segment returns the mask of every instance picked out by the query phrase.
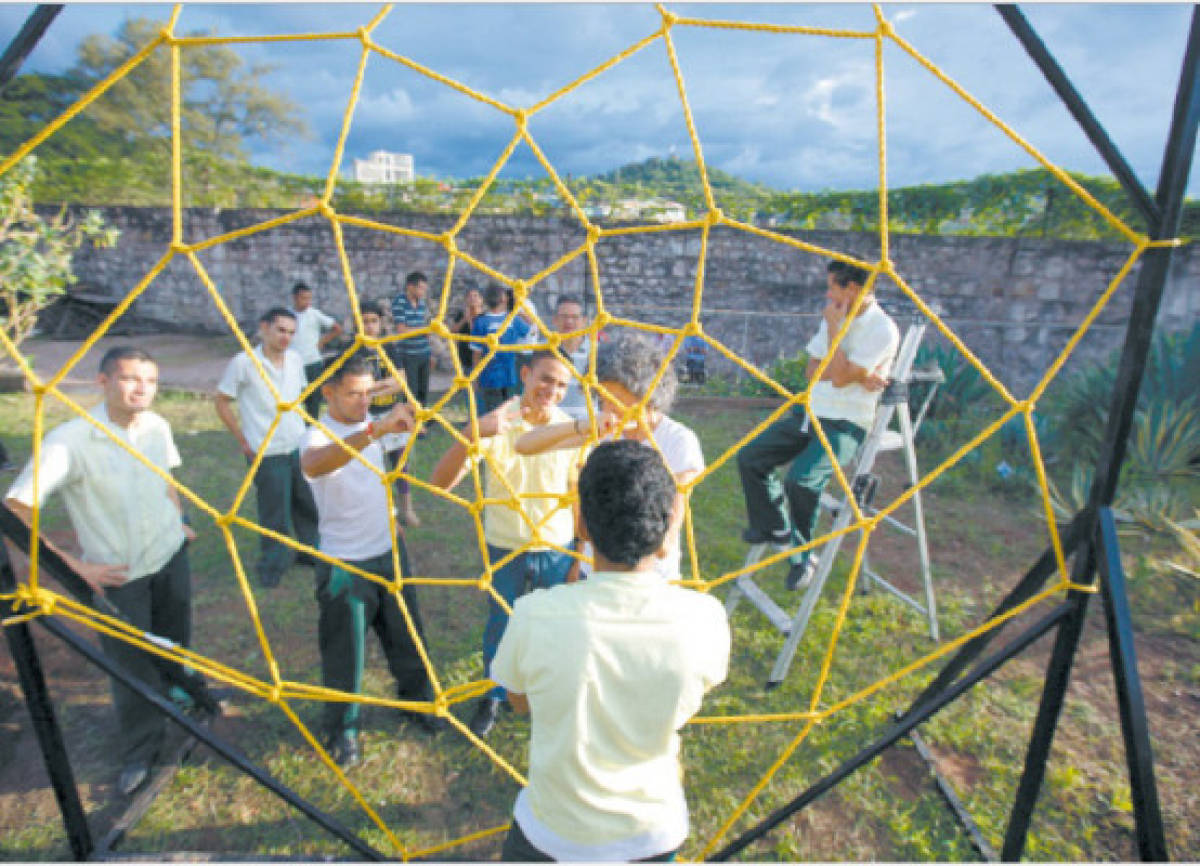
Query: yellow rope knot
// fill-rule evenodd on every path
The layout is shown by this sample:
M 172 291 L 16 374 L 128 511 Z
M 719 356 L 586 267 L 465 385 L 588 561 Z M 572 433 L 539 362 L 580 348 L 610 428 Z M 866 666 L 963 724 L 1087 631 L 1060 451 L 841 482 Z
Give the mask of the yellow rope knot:
M 169 248 L 173 253 L 185 255 L 191 251 L 191 245 L 185 243 L 181 241 L 172 241 L 169 246 Z
M 271 689 L 267 696 L 268 701 L 273 704 L 279 704 L 282 700 L 282 684 L 276 683 Z
M 446 327 L 442 319 L 439 318 L 432 321 L 430 325 L 431 329 L 431 333 L 439 337 L 445 338 L 449 338 L 451 333 Z
M 236 518 L 236 514 L 232 511 L 219 515 L 216 520 L 217 526 L 224 529 L 228 529 L 232 525 Z
M 452 256 L 456 254 L 458 250 L 454 233 L 447 231 L 440 237 L 439 242 L 448 253 Z
M 589 248 L 595 245 L 602 235 L 602 230 L 597 226 L 593 224 L 588 224 L 587 229 L 587 245 Z
M 550 349 L 558 349 L 562 341 L 562 336 L 556 332 L 551 332 L 545 336 L 547 344 Z
M 525 131 L 527 127 L 529 114 L 527 109 L 516 109 L 513 113 L 514 120 L 518 131 L 523 132 Z
M 706 214 L 705 223 L 710 227 L 714 227 L 720 225 L 724 219 L 723 211 L 718 207 L 714 207 Z
M 335 221 L 337 217 L 336 210 L 333 208 L 328 199 L 322 199 L 318 204 L 317 209 L 318 213 L 325 218 L 331 221 Z
M 698 321 L 691 321 L 684 326 L 681 330 L 681 332 L 684 337 L 693 336 L 703 336 L 703 331 L 701 323 Z
M 880 37 L 887 38 L 895 38 L 896 34 L 892 22 L 887 19 L 880 16 L 878 28 L 876 32 Z
M 511 282 L 511 286 L 514 292 L 515 301 L 519 304 L 527 298 L 528 294 L 528 283 L 524 280 L 517 279 Z

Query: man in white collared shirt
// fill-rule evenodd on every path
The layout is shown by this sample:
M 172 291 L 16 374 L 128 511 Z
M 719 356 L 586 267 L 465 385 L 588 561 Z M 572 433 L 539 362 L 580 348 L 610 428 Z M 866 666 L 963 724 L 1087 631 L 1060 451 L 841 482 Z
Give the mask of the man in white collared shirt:
M 811 541 L 816 527 L 820 494 L 833 474 L 833 462 L 806 417 L 804 407 L 794 406 L 790 412 L 778 419 L 738 451 L 738 463 L 750 527 L 742 535 L 747 544 L 770 543 L 792 546 Z M 873 421 L 876 407 L 888 379 L 899 345 L 899 331 L 893 320 L 883 311 L 872 294 L 866 294 L 818 382 L 813 385 L 807 411 L 817 418 L 840 466 L 852 459 Z M 806 375 L 810 380 L 842 327 L 856 299 L 865 289 L 869 273 L 858 267 L 835 259 L 828 266 L 827 301 L 818 331 L 806 346 L 809 357 Z M 792 561 L 786 587 L 794 590 L 806 586 L 814 574 L 818 558 L 805 552 Z M 781 484 L 778 468 L 791 460 L 791 466 Z
M 327 344 L 341 336 L 344 330 L 336 320 L 313 305 L 313 290 L 302 281 L 298 281 L 292 288 L 292 312 L 295 318 L 296 330 L 294 337 L 294 347 L 301 357 L 308 382 L 314 381 L 323 371 L 322 351 Z M 320 408 L 321 394 L 320 389 L 315 389 L 304 401 L 305 409 L 311 417 L 315 418 Z
M 307 546 L 317 547 L 317 514 L 311 491 L 300 470 L 299 447 L 305 431 L 304 419 L 295 411 L 284 413 L 264 449 L 264 443 L 276 416 L 277 402 L 259 368 L 269 376 L 282 403 L 297 400 L 307 383 L 304 364 L 298 353 L 288 348 L 297 328 L 293 312 L 278 306 L 264 313 L 259 322 L 260 343 L 252 357 L 244 351 L 231 359 L 217 387 L 215 402 L 217 414 L 238 442 L 246 461 L 251 463 L 261 447 L 265 453 L 254 478 L 260 525 L 281 535 L 291 535 Z M 260 558 L 257 568 L 259 582 L 265 587 L 275 587 L 295 557 L 290 547 L 265 535 L 260 535 Z M 231 407 L 236 399 L 240 424 Z
M 97 593 L 105 595 L 133 627 L 187 647 L 191 631 L 191 579 L 185 541 L 195 536 L 183 522 L 178 494 L 165 480 L 117 444 L 124 443 L 166 474 L 181 464 L 168 422 L 148 409 L 157 391 L 157 365 L 146 352 L 130 347 L 115 347 L 104 355 L 97 380 L 105 399 L 85 418 L 76 418 L 52 430 L 43 440 L 37 472 L 37 502 L 40 506 L 52 492 L 60 492 L 83 554 L 79 558 L 57 551 Z M 124 762 L 117 787 L 128 796 L 145 781 L 165 735 L 165 719 L 142 699 L 114 680 L 112 686 Z M 187 687 L 196 680 L 178 664 L 147 653 L 123 641 L 101 635 L 104 651 L 127 671 L 164 694 L 171 685 Z M 34 503 L 34 466 L 30 460 L 5 496 L 7 506 L 29 523 Z

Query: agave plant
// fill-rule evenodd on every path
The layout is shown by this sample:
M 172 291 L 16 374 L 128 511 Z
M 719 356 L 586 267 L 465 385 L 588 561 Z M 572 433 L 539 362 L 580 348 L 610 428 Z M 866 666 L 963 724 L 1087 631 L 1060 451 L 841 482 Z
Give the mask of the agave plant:
M 1200 403 L 1191 398 L 1178 402 L 1171 402 L 1157 397 L 1135 416 L 1129 444 L 1129 468 L 1132 474 L 1152 478 L 1162 483 L 1167 483 L 1174 477 L 1200 474 Z

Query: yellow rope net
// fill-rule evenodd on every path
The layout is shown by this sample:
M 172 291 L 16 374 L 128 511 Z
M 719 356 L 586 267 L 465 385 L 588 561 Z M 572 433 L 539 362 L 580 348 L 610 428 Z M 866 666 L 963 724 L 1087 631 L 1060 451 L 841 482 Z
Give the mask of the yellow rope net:
M 27 377 L 35 404 L 32 437 L 33 461 L 37 466 L 45 425 L 46 397 L 53 396 L 158 475 L 212 522 L 221 533 L 270 675 L 264 681 L 187 648 L 160 646 L 129 625 L 44 587 L 39 579 L 37 536 L 42 510 L 34 507 L 29 576 L 9 598 L 21 612 L 12 621 L 54 614 L 189 666 L 206 677 L 278 706 L 403 859 L 430 856 L 506 830 L 505 824 L 420 850 L 405 846 L 355 784 L 339 768 L 291 706 L 291 701 L 353 701 L 438 715 L 521 785 L 523 776 L 452 714 L 450 707 L 484 694 L 491 684 L 486 679 L 452 687 L 443 686 L 419 636 L 413 635 L 436 692 L 432 702 L 409 702 L 340 692 L 282 678 L 233 535 L 234 526 L 260 533 L 386 586 L 413 627 L 400 590 L 404 584 L 472 587 L 507 605 L 491 585 L 492 573 L 509 560 L 488 563 L 481 520 L 484 505 L 502 504 L 519 511 L 531 528 L 531 546 L 548 547 L 578 556 L 544 539 L 511 486 L 506 499 L 485 499 L 481 468 L 488 456 L 443 418 L 443 411 L 460 391 L 468 396 L 471 431 L 479 432 L 473 381 L 494 353 L 514 350 L 489 336 L 483 361 L 465 374 L 454 351 L 450 355 L 455 374 L 451 388 L 432 405 L 415 405 L 418 425 L 436 424 L 465 446 L 471 459 L 472 498 L 444 491 L 404 471 L 416 437 L 411 437 L 396 471 L 382 473 L 346 445 L 347 451 L 380 478 L 392 503 L 392 482 L 398 478 L 463 508 L 473 519 L 485 571 L 479 578 L 449 579 L 403 575 L 394 549 L 395 582 L 355 568 L 238 516 L 264 453 L 261 448 L 227 510 L 219 510 L 110 433 L 59 387 L 68 374 L 174 259 L 190 262 L 226 323 L 278 401 L 278 414 L 263 443 L 269 442 L 283 412 L 295 411 L 340 442 L 318 419 L 304 415 L 303 396 L 322 386 L 328 370 L 294 402 L 283 401 L 196 253 L 315 215 L 325 219 L 333 232 L 357 333 L 352 346 L 330 367 L 335 368 L 360 349 L 376 351 L 392 377 L 403 379 L 381 347 L 400 337 L 364 337 L 358 294 L 342 236 L 345 225 L 417 238 L 439 245 L 449 256 L 440 303 L 430 325 L 404 337 L 427 335 L 458 341 L 445 325 L 454 269 L 460 261 L 512 289 L 516 300 L 505 325 L 524 308 L 531 289 L 572 261 L 584 256 L 596 291 L 596 315 L 583 333 L 590 337 L 611 325 L 670 335 L 674 340 L 653 385 L 673 363 L 686 337 L 699 336 L 714 351 L 775 391 L 785 402 L 682 488 L 688 497 L 744 445 L 792 407 L 807 405 L 810 389 L 794 394 L 703 330 L 701 319 L 707 249 L 711 229 L 721 226 L 805 252 L 858 265 L 871 273 L 868 290 L 880 275 L 889 278 L 1004 400 L 1004 412 L 892 502 L 869 516 L 848 496 L 855 520 L 841 534 L 859 533 L 847 584 L 838 601 L 833 628 L 807 709 L 784 713 L 698 717 L 691 723 L 706 725 L 803 722 L 799 732 L 704 845 L 698 856 L 708 855 L 752 805 L 814 728 L 840 711 L 933 664 L 977 636 L 1070 589 L 1091 590 L 1070 583 L 1033 418 L 1037 402 L 1146 249 L 1179 241 L 1153 241 L 1123 223 L 1069 176 L 900 36 L 876 5 L 874 29 L 859 31 L 680 17 L 660 6 L 661 27 L 528 108 L 506 104 L 375 43 L 372 34 L 392 9 L 387 5 L 360 29 L 346 32 L 257 36 L 175 36 L 179 6 L 158 35 L 0 165 L 2 175 L 158 49 L 171 56 L 172 242 L 159 260 L 53 377 L 42 380 L 0 330 L 0 345 Z M 1042 165 L 1133 245 L 1128 258 L 1026 399 L 1016 399 L 895 269 L 889 257 L 884 45 L 890 40 Z M 713 195 L 672 32 L 682 26 L 873 42 L 874 52 L 879 181 L 879 261 L 865 261 L 725 216 Z M 835 702 L 825 703 L 825 687 L 872 533 L 885 520 L 1013 418 L 1023 418 L 1058 570 L 1055 582 L 1020 606 L 959 636 L 866 687 Z M 362 52 L 330 169 L 319 203 L 252 226 L 190 244 L 184 242 L 180 54 L 193 45 L 358 40 Z M 705 194 L 706 213 L 690 222 L 605 229 L 592 222 L 527 128 L 532 116 L 656 42 L 661 43 L 675 84 Z M 435 234 L 340 213 L 331 204 L 347 137 L 371 54 L 406 67 L 512 118 L 513 136 L 450 230 Z M 584 242 L 528 280 L 514 279 L 459 248 L 455 240 L 518 145 L 526 143 L 586 232 Z M 682 327 L 665 327 L 614 316 L 606 307 L 596 254 L 597 243 L 622 234 L 699 231 L 701 239 L 690 319 Z M 833 539 L 831 533 L 748 566 L 706 579 L 701 570 L 690 507 L 684 529 L 691 574 L 679 582 L 705 592 Z M 595 353 L 588 373 L 576 376 L 587 393 L 608 396 L 595 377 Z M 546 348 L 557 351 L 564 337 L 537 321 Z M 643 424 L 644 401 L 630 408 L 626 419 Z M 848 494 L 850 483 L 834 458 L 836 483 Z M 832 451 L 818 418 L 811 422 L 827 453 Z M 839 345 L 852 316 L 830 342 Z M 811 379 L 817 382 L 832 352 Z

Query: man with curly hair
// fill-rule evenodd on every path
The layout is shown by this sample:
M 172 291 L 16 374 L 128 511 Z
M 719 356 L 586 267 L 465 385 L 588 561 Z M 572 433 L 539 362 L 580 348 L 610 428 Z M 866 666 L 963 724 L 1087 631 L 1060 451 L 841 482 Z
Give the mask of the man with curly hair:
M 717 599 L 664 581 L 656 569 L 682 516 L 682 502 L 671 474 L 658 452 L 642 443 L 625 440 L 598 445 L 579 474 L 580 536 L 592 541 L 597 569 L 587 582 L 551 588 L 519 598 L 491 666 L 491 678 L 506 687 L 513 709 L 531 714 L 528 786 L 519 793 L 502 856 L 506 861 L 603 861 L 670 860 L 688 835 L 688 810 L 683 790 L 678 730 L 699 710 L 704 694 L 726 678 L 731 639 L 724 610 Z

